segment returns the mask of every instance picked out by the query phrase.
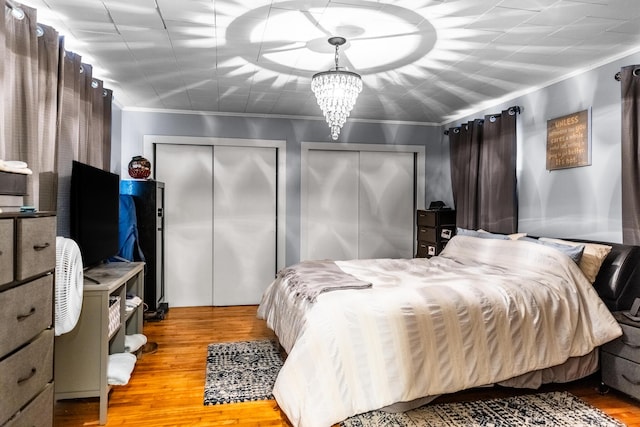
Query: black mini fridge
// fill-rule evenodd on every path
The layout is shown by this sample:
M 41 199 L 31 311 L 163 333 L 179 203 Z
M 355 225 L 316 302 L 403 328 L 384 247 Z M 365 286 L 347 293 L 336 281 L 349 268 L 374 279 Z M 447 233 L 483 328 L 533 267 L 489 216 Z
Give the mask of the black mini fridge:
M 133 196 L 136 209 L 137 224 L 140 247 L 146 261 L 144 295 L 144 303 L 148 306 L 144 316 L 146 320 L 160 320 L 164 318 L 164 314 L 168 311 L 168 304 L 165 298 L 164 249 L 164 183 L 152 180 L 120 180 L 120 193 Z

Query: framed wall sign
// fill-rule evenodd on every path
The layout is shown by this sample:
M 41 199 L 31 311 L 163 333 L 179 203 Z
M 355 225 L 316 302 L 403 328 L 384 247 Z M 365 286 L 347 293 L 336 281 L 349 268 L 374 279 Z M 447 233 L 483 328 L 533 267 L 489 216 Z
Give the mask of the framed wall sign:
M 546 170 L 551 170 L 578 167 L 591 165 L 591 108 L 561 117 L 547 120 Z

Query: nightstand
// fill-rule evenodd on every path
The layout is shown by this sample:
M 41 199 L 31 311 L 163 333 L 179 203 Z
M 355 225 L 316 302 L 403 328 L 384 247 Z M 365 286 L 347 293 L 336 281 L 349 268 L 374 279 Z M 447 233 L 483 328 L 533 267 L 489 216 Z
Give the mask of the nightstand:
M 604 345 L 600 349 L 601 363 L 601 376 L 603 385 L 608 386 L 627 394 L 637 399 L 640 399 L 640 322 L 635 322 L 629 319 L 620 312 L 613 312 L 614 317 L 618 322 L 622 328 L 623 332 L 622 336 Z
M 456 229 L 456 211 L 449 209 L 443 209 L 439 210 L 417 210 L 417 250 L 416 257 L 429 257 L 438 255 L 444 248 L 449 239 L 455 235 Z

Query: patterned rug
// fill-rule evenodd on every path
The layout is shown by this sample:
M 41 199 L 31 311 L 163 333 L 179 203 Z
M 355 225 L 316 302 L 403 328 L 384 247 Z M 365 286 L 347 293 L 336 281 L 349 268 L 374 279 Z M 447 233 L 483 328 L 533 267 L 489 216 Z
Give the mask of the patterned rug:
M 276 377 L 282 365 L 282 362 L 276 342 L 268 340 L 249 341 L 209 344 L 208 350 L 204 396 L 204 405 L 210 405 L 272 399 L 272 392 Z
M 412 427 L 419 426 L 442 427 L 512 427 L 516 426 L 547 427 L 625 427 L 621 423 L 567 392 L 552 392 L 497 399 L 456 403 L 430 404 L 404 413 L 392 413 L 373 411 L 352 417 L 340 423 L 340 427 Z M 269 340 L 250 341 L 210 344 L 208 350 L 204 396 L 204 405 L 210 405 L 272 399 L 272 392 L 276 377 L 282 365 L 277 343 Z
M 387 413 L 379 411 L 373 411 L 350 418 L 339 424 L 345 427 L 406 427 L 413 426 L 452 427 L 472 426 L 501 427 L 525 426 L 582 427 L 590 426 L 607 427 L 624 427 L 624 425 L 569 393 L 565 392 L 545 393 L 519 396 L 503 399 L 495 399 L 484 401 L 427 405 L 404 413 Z

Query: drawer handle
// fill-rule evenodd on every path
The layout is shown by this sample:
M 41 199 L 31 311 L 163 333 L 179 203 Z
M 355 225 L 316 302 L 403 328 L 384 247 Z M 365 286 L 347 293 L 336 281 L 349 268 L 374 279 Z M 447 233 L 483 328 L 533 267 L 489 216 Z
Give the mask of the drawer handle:
M 41 245 L 35 245 L 33 246 L 34 250 L 39 251 L 43 250 L 49 247 L 51 245 L 47 242 Z
M 17 318 L 18 321 L 22 321 L 35 314 L 36 310 L 36 308 L 35 307 L 31 307 L 30 311 L 26 314 L 18 315 Z
M 630 379 L 624 374 L 622 374 L 622 376 L 625 380 L 633 385 L 637 385 L 636 386 L 640 385 L 640 381 L 634 381 Z
M 37 371 L 35 367 L 32 367 L 30 373 L 28 374 L 24 377 L 18 379 L 17 382 L 19 385 L 27 381 L 33 377 L 36 373 Z
M 640 348 L 640 344 L 634 344 L 626 340 L 624 336 L 622 339 L 621 337 L 621 342 L 626 346 L 636 349 L 636 348 Z

